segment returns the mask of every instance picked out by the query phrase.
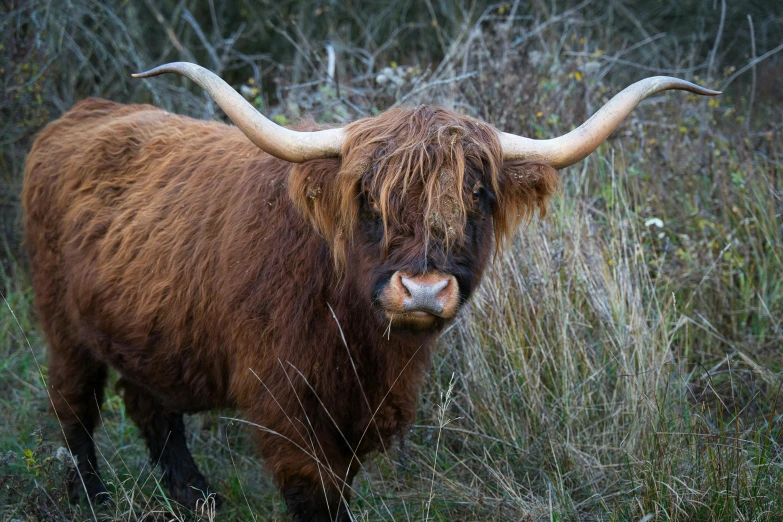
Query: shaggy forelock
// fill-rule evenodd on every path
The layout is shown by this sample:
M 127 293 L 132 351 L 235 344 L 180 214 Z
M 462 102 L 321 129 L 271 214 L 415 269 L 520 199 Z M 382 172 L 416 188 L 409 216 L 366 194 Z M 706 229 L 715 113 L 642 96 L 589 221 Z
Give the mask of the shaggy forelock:
M 399 233 L 420 237 L 426 242 L 433 238 L 448 247 L 463 242 L 466 219 L 472 204 L 472 188 L 484 177 L 491 185 L 490 189 L 497 192 L 497 176 L 501 161 L 501 152 L 495 131 L 487 124 L 439 107 L 425 106 L 414 108 L 398 108 L 371 119 L 361 120 L 349 126 L 340 178 L 356 187 L 346 191 L 344 214 L 356 216 L 355 201 L 358 191 L 363 191 L 377 202 L 384 228 L 386 245 Z
M 481 184 L 492 194 L 491 209 L 496 248 L 500 248 L 517 226 L 536 209 L 545 212 L 546 198 L 556 190 L 559 178 L 556 171 L 545 164 L 526 161 L 504 161 L 496 130 L 489 124 L 438 106 L 423 106 L 414 108 L 394 108 L 378 116 L 357 121 L 347 126 L 341 159 L 306 162 L 293 169 L 289 187 L 297 207 L 314 225 L 329 243 L 337 266 L 344 267 L 347 245 L 351 242 L 359 222 L 362 197 L 373 201 L 383 225 L 385 251 L 411 240 L 425 249 L 436 244 L 446 252 L 465 243 L 466 222 L 475 208 L 471 193 Z

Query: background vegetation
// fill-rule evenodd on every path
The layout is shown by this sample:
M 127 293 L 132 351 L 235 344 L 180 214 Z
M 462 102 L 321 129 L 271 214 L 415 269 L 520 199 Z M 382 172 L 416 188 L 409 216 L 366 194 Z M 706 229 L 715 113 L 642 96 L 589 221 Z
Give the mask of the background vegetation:
M 104 471 L 117 500 L 112 508 L 96 511 L 64 501 L 59 429 L 47 412 L 45 344 L 36 326 L 20 235 L 19 196 L 24 157 L 37 130 L 87 95 L 150 104 L 202 118 L 223 117 L 202 92 L 180 78 L 132 80 L 129 74 L 169 60 L 192 60 L 219 72 L 263 111 L 284 125 L 308 113 L 321 121 L 338 124 L 378 113 L 396 104 L 439 103 L 482 118 L 507 131 L 545 138 L 571 130 L 626 84 L 649 75 L 670 73 L 726 92 L 711 100 L 674 92 L 648 99 L 590 159 L 563 171 L 564 186 L 546 218 L 524 230 L 496 263 L 472 305 L 442 338 L 417 421 L 402 444 L 366 464 L 355 484 L 354 515 L 364 520 L 783 520 L 783 157 L 783 52 L 783 9 L 769 1 L 607 0 L 514 2 L 245 0 L 230 3 L 207 0 L 5 0 L 0 10 L 0 329 L 0 518 L 7 520 L 179 519 L 186 517 L 166 499 L 120 397 L 110 392 L 97 438 Z M 250 447 L 248 429 L 225 412 L 190 418 L 189 436 L 197 461 L 226 502 L 220 520 L 284 520 L 283 505 Z

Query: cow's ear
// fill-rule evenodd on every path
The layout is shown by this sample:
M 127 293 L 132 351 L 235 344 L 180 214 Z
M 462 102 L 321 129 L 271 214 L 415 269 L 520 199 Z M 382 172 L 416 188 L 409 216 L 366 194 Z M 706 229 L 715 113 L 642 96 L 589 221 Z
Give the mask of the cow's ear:
M 289 176 L 289 194 L 296 208 L 332 246 L 344 233 L 346 216 L 343 211 L 346 195 L 340 185 L 339 174 L 341 166 L 340 158 L 308 161 L 294 166 Z
M 560 178 L 558 172 L 553 168 L 545 164 L 526 160 L 505 161 L 498 177 L 498 184 L 497 205 L 494 216 L 496 235 L 505 238 L 513 234 L 520 222 L 534 214 L 537 209 L 542 218 L 546 213 L 548 200 L 556 191 L 559 185 Z

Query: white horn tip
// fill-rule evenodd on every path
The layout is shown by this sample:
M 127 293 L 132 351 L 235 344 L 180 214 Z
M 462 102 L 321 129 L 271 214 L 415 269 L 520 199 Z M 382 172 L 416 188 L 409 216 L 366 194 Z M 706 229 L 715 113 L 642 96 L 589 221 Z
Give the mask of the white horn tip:
M 139 79 L 148 78 L 163 74 L 168 71 L 162 69 L 166 66 L 160 66 L 144 72 L 134 73 L 131 74 L 132 78 Z
M 187 76 L 187 72 L 197 71 L 203 69 L 197 65 L 187 62 L 172 62 L 170 63 L 163 64 L 147 71 L 138 73 L 130 74 L 134 78 L 147 78 L 168 73 L 174 73 Z

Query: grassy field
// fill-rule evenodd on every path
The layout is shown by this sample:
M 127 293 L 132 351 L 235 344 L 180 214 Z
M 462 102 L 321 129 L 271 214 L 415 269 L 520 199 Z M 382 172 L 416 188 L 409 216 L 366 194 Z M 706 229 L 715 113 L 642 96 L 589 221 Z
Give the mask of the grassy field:
M 440 103 L 486 119 L 504 130 L 544 138 L 573 128 L 628 82 L 663 71 L 727 91 L 711 101 L 677 92 L 649 99 L 591 158 L 562 172 L 563 187 L 545 219 L 532 221 L 496 259 L 477 296 L 441 339 L 416 423 L 392 450 L 367 461 L 354 484 L 353 515 L 359 520 L 438 520 L 783 521 L 783 141 L 777 39 L 745 46 L 746 13 L 696 10 L 685 21 L 704 30 L 686 46 L 676 27 L 657 33 L 665 18 L 624 16 L 618 7 L 608 24 L 601 4 L 564 4 L 557 13 L 543 5 L 501 4 L 453 13 L 437 4 L 424 11 L 387 12 L 384 32 L 382 18 L 365 18 L 366 32 L 350 40 L 337 28 L 339 85 L 324 79 L 325 63 L 307 64 L 305 57 L 327 56 L 317 44 L 329 39 L 310 25 L 279 25 L 303 55 L 255 74 L 216 28 L 199 39 L 196 21 L 209 25 L 208 3 L 184 2 L 194 21 L 173 21 L 167 53 L 142 55 L 145 32 L 134 32 L 133 2 L 116 5 L 116 17 L 71 12 L 72 32 L 55 56 L 78 62 L 74 48 L 87 55 L 84 68 L 99 71 L 107 52 L 119 63 L 188 56 L 174 42 L 207 66 L 210 45 L 227 56 L 225 74 L 251 94 L 257 106 L 284 124 L 307 112 L 326 122 L 339 123 L 402 103 Z M 45 342 L 37 326 L 15 220 L 16 237 L 6 230 L 0 310 L 0 520 L 182 520 L 193 518 L 168 502 L 135 429 L 111 383 L 97 437 L 103 473 L 115 500 L 113 507 L 70 506 L 65 499 L 60 429 L 48 410 Z M 251 427 L 241 423 L 241 412 L 225 411 L 188 418 L 189 444 L 203 472 L 225 501 L 223 510 L 194 516 L 204 520 L 286 520 L 283 503 L 250 445 Z M 16 66 L 23 84 L 52 97 L 14 112 L 6 102 L 5 116 L 27 111 L 26 129 L 4 128 L 4 182 L 3 204 L 13 205 L 25 145 L 38 127 L 70 104 L 57 82 L 67 65 L 52 64 L 37 76 L 9 57 L 1 74 Z M 149 101 L 204 118 L 213 110 L 201 94 L 172 79 L 128 87 L 107 83 L 85 88 L 75 80 L 67 96 L 105 95 L 120 101 Z M 32 3 L 4 21 L 44 16 L 43 3 Z M 772 20 L 764 34 L 779 35 L 774 16 L 752 11 L 760 35 L 764 20 Z M 112 23 L 126 26 L 128 44 L 111 46 Z M 50 58 L 44 45 L 27 62 L 38 68 Z M 217 11 L 224 35 L 233 34 L 229 18 Z M 53 7 L 46 23 L 55 24 L 61 14 Z M 176 8 L 165 3 L 164 14 L 175 20 Z M 388 36 L 411 23 L 411 33 Z M 252 22 L 258 11 L 235 15 Z M 765 52 L 769 57 L 740 72 Z M 39 31 L 33 23 L 16 31 Z

